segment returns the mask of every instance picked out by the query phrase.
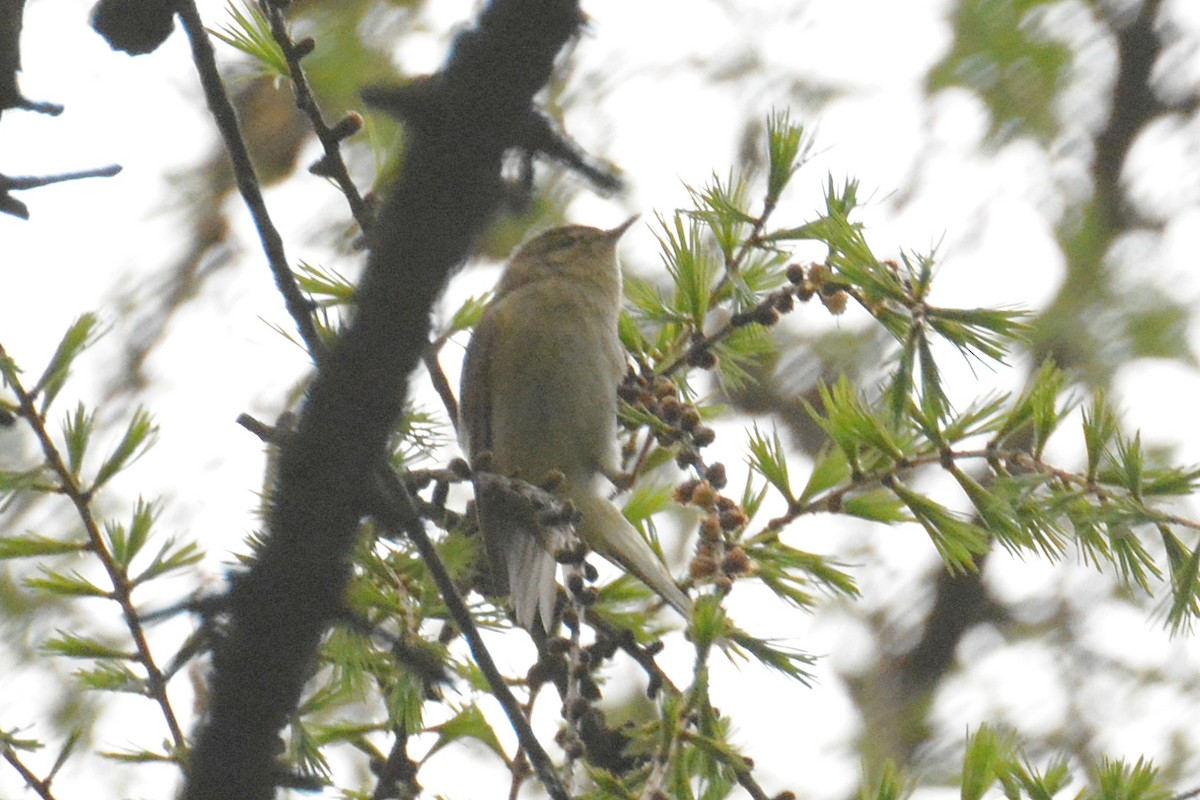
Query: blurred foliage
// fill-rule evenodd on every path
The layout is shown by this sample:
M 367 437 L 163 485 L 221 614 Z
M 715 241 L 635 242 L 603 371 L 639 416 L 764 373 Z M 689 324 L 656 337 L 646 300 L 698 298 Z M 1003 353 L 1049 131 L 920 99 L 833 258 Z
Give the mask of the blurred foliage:
M 930 93 L 951 87 L 963 87 L 977 94 L 990 111 L 990 125 L 987 136 L 989 146 L 998 146 L 1018 136 L 1031 136 L 1049 143 L 1059 132 L 1057 101 L 1058 90 L 1071 63 L 1071 54 L 1066 44 L 1055 40 L 1042 21 L 1043 13 L 1057 4 L 1054 0 L 960 0 L 951 10 L 952 46 L 948 54 L 929 72 L 926 89 Z

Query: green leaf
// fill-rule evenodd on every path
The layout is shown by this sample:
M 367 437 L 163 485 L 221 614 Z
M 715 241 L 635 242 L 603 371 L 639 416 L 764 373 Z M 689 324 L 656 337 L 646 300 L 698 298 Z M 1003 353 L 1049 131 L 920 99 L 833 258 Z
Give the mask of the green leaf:
M 1006 797 L 1013 800 L 1053 800 L 1054 796 L 1067 786 L 1072 778 L 1067 759 L 1063 757 L 1055 757 L 1044 771 L 1037 771 L 1027 763 L 1020 763 L 1015 759 L 1006 765 L 1006 769 L 1000 772 L 999 777 L 1004 787 Z
M 1133 765 L 1129 765 L 1122 760 L 1110 760 L 1105 758 L 1099 766 L 1093 768 L 1091 777 L 1093 785 L 1080 795 L 1087 800 L 1166 800 L 1175 794 L 1171 787 L 1161 784 L 1159 778 L 1158 769 L 1149 761 L 1140 757 Z
M 100 751 L 99 755 L 108 759 L 124 763 L 140 764 L 147 763 L 179 764 L 179 759 L 173 755 L 146 750 L 129 750 L 127 751 Z
M 768 168 L 766 205 L 769 210 L 775 206 L 792 176 L 808 159 L 813 143 L 805 134 L 803 127 L 791 123 L 788 111 L 774 110 L 768 118 L 767 126 L 768 140 Z
M 114 560 L 126 570 L 147 541 L 154 521 L 160 511 L 155 503 L 148 503 L 140 498 L 136 504 L 128 528 L 110 521 L 104 524 L 105 536 Z
M 851 478 L 851 469 L 843 451 L 837 448 L 827 447 L 818 456 L 804 488 L 797 502 L 802 506 L 823 492 L 847 481 Z
M 479 322 L 492 298 L 492 292 L 486 292 L 482 295 L 469 297 L 453 314 L 446 329 L 443 333 L 444 336 L 449 336 L 462 331 L 473 329 Z
M 680 313 L 665 300 L 659 288 L 655 283 L 635 275 L 628 275 L 623 278 L 624 294 L 636 311 L 640 320 L 660 325 L 686 322 L 687 316 Z
M 429 731 L 437 733 L 438 737 L 426 755 L 426 759 L 444 747 L 460 739 L 469 738 L 480 742 L 499 757 L 501 761 L 507 763 L 507 758 L 497 736 L 479 708 L 472 704 L 459 710 L 452 718 L 441 724 L 431 727 Z
M 661 247 L 666 268 L 672 279 L 675 292 L 669 307 L 679 316 L 687 320 L 693 330 L 702 330 L 709 310 L 710 292 L 717 270 L 717 266 L 701 244 L 700 230 L 696 220 L 686 224 L 683 214 L 674 215 L 674 226 L 670 226 L 662 216 L 657 217 L 663 233 L 656 235 Z
M 68 455 L 68 468 L 72 476 L 78 481 L 84 455 L 94 429 L 94 414 L 89 414 L 82 403 L 78 403 L 74 413 L 68 413 L 62 427 Z
M 865 779 L 859 793 L 859 800 L 905 800 L 910 797 L 916 784 L 892 759 L 886 759 L 879 771 L 878 777 Z
M 45 370 L 29 394 L 34 395 L 41 393 L 42 397 L 41 413 L 45 413 L 66 382 L 73 361 L 80 353 L 96 341 L 98 337 L 98 318 L 94 315 L 89 313 L 81 316 L 72 324 L 63 337 Z
M 1000 424 L 1000 413 L 1009 400 L 1009 395 L 997 392 L 991 392 L 971 402 L 964 410 L 945 421 L 942 427 L 942 435 L 948 444 L 957 444 L 963 440 L 992 430 Z
M 1165 525 L 1161 524 L 1157 526 L 1164 545 L 1170 570 L 1172 599 L 1167 615 L 1167 621 L 1173 632 L 1177 633 L 1190 628 L 1192 622 L 1200 616 L 1200 546 L 1191 550 Z
M 726 619 L 721 619 L 724 629 L 723 634 L 719 640 L 722 651 L 732 660 L 737 659 L 746 660 L 752 658 L 761 664 L 801 683 L 806 686 L 810 686 L 814 677 L 808 670 L 816 661 L 816 657 L 793 648 L 784 646 L 773 640 L 756 637 L 734 626 Z
M 97 691 L 121 692 L 141 695 L 146 692 L 146 683 L 131 670 L 123 660 L 104 659 L 96 663 L 93 667 L 77 670 L 75 674 L 85 688 Z
M 953 464 L 947 470 L 959 484 L 989 530 L 1005 543 L 1020 546 L 1027 540 L 1017 523 L 1014 509 L 1001 497 L 990 493 L 972 477 Z
M 406 405 L 395 432 L 393 451 L 394 455 L 393 464 L 399 469 L 410 469 L 422 463 L 433 460 L 447 441 L 445 418 L 410 403 Z
M 1003 364 L 1012 344 L 1025 340 L 1028 329 L 1029 312 L 1021 309 L 989 308 L 955 309 L 928 307 L 925 314 L 931 328 L 961 351 L 964 356 L 984 357 Z
M 321 746 L 325 746 L 335 743 L 347 743 L 358 746 L 362 745 L 368 736 L 389 730 L 384 724 L 375 724 L 336 723 L 328 725 L 315 725 L 311 726 L 312 739 Z
M 725 800 L 733 795 L 737 784 L 737 777 L 740 772 L 747 770 L 746 763 L 747 757 L 731 746 L 718 750 L 706 748 L 701 745 L 694 752 L 708 754 L 708 764 L 693 759 L 692 771 L 699 787 L 698 800 Z
M 83 728 L 75 727 L 68 735 L 53 764 L 43 780 L 47 786 L 61 769 L 69 758 L 80 741 L 84 739 L 86 732 Z
M 696 205 L 696 210 L 686 212 L 690 218 L 704 222 L 709 229 L 723 255 L 727 267 L 734 263 L 735 252 L 741 243 L 743 228 L 756 222 L 755 218 L 745 211 L 747 204 L 747 187 L 744 181 L 735 178 L 732 173 L 724 182 L 715 174 L 703 189 L 697 190 L 689 186 L 685 187 Z
M 740 505 L 748 518 L 753 519 L 759 512 L 771 486 L 764 482 L 760 488 L 755 486 L 754 472 L 748 472 L 742 494 Z
M 139 408 L 134 414 L 120 442 L 101 466 L 91 487 L 93 492 L 103 485 L 123 468 L 143 454 L 150 446 L 157 431 L 151 416 L 146 410 Z
M 106 645 L 98 641 L 59 630 L 58 636 L 47 640 L 42 645 L 42 649 L 51 654 L 61 656 L 74 658 L 128 660 L 137 660 L 137 654 Z
M 896 494 L 927 532 L 950 572 L 957 573 L 976 570 L 976 557 L 988 552 L 989 534 L 985 529 L 957 517 L 947 509 L 928 498 L 908 488 L 900 480 L 892 480 L 889 487 Z
M 1142 477 L 1141 494 L 1145 497 L 1168 496 L 1180 496 L 1194 494 L 1200 487 L 1200 467 L 1190 467 L 1185 469 L 1152 469 L 1145 472 Z
M 848 515 L 867 520 L 889 524 L 898 524 L 916 521 L 907 513 L 904 503 L 893 493 L 885 489 L 880 489 L 850 496 L 842 501 L 841 510 Z
M 968 740 L 963 763 L 961 800 L 980 800 L 995 782 L 1011 751 L 1012 743 L 1003 739 L 993 730 L 984 724 Z
M 1122 579 L 1127 583 L 1132 582 L 1148 595 L 1154 594 L 1151 584 L 1151 575 L 1156 580 L 1162 579 L 1162 573 L 1155 564 L 1153 557 L 1147 552 L 1143 543 L 1127 525 L 1120 523 L 1108 524 L 1109 545 Z
M 134 585 L 138 585 L 167 573 L 191 566 L 203 560 L 205 554 L 198 544 L 191 542 L 178 545 L 174 539 L 168 539 L 162 546 L 149 565 L 130 581 Z
M 1050 436 L 1074 406 L 1074 402 L 1069 399 L 1060 405 L 1059 400 L 1067 381 L 1067 374 L 1056 367 L 1051 361 L 1047 360 L 1029 385 L 1015 403 L 1008 415 L 1001 423 L 992 440 L 995 445 L 1000 445 L 1020 433 L 1028 431 L 1032 434 L 1034 455 L 1039 458 Z
M 799 550 L 782 543 L 775 533 L 763 533 L 749 539 L 743 545 L 746 553 L 757 566 L 752 577 L 761 581 L 780 597 L 800 608 L 812 607 L 816 600 L 810 589 L 852 598 L 858 596 L 858 589 L 852 576 L 838 567 L 845 566 L 819 555 Z
M 82 552 L 89 546 L 84 542 L 70 542 L 53 539 L 33 534 L 27 534 L 22 536 L 0 537 L 0 560 L 69 554 Z
M 1123 488 L 1130 492 L 1135 498 L 1140 498 L 1142 494 L 1142 480 L 1144 465 L 1144 457 L 1140 439 L 1140 433 L 1136 433 L 1132 443 L 1118 433 L 1116 440 L 1116 451 L 1114 455 L 1114 465 L 1117 470 L 1106 473 L 1105 480 L 1114 481 Z
M 40 749 L 46 745 L 36 739 L 18 738 L 16 730 L 0 730 L 0 748 L 11 748 L 15 750 L 19 750 L 33 752 Z
M 47 467 L 43 464 L 28 470 L 6 471 L 0 469 L 0 511 L 4 510 L 10 502 L 26 492 L 36 492 L 45 493 L 58 491 L 57 485 L 52 485 L 46 480 L 48 471 Z
M 295 271 L 296 282 L 301 291 L 316 299 L 320 308 L 329 308 L 351 304 L 355 301 L 356 289 L 354 282 L 336 271 L 327 271 L 317 265 L 301 261 Z
M 936 425 L 944 421 L 951 411 L 950 403 L 942 384 L 940 373 L 927 337 L 923 335 L 917 335 L 917 352 L 921 378 L 921 390 L 920 405 L 926 418 Z M 936 444 L 940 444 L 940 430 L 937 436 L 930 437 Z
M 821 217 L 795 227 L 776 230 L 765 234 L 759 238 L 765 242 L 804 241 L 814 241 L 827 242 L 840 227 L 838 222 L 825 217 Z
M 752 372 L 754 368 L 775 352 L 774 341 L 763 326 L 756 324 L 749 324 L 735 329 L 712 345 L 711 352 L 717 357 L 717 369 L 722 385 L 732 391 L 737 391 L 755 382 Z
M 643 481 L 638 483 L 636 487 L 625 501 L 622 511 L 623 515 L 636 526 L 640 526 L 644 522 L 649 520 L 655 515 L 673 506 L 673 486 L 661 484 L 656 485 Z
M 915 387 L 914 378 L 916 370 L 917 344 L 918 338 L 915 328 L 902 343 L 892 378 L 888 385 L 885 400 L 892 419 L 898 422 L 911 405 Z
M 44 577 L 38 578 L 27 578 L 24 583 L 31 588 L 41 590 L 54 595 L 107 598 L 112 594 L 102 589 L 75 572 L 70 576 L 42 568 Z
M 296 766 L 300 775 L 318 786 L 327 782 L 332 773 L 331 768 L 318 740 L 306 723 L 294 719 L 291 728 L 291 750 L 296 760 Z
M 894 420 L 887 419 L 873 410 L 861 396 L 844 374 L 835 385 L 819 384 L 818 391 L 825 414 L 818 413 L 812 405 L 806 403 L 809 413 L 845 454 L 852 470 L 860 470 L 865 451 L 872 456 L 871 461 L 884 463 L 889 466 L 906 461 L 906 448 L 911 447 L 911 436 L 899 428 Z
M 282 49 L 271 33 L 270 23 L 260 10 L 251 3 L 244 3 L 239 6 L 230 1 L 227 6 L 227 12 L 232 21 L 216 29 L 209 28 L 208 32 L 216 38 L 250 56 L 259 63 L 266 73 L 289 78 L 289 67 Z
M 789 505 L 796 505 L 791 489 L 787 463 L 782 444 L 777 432 L 773 427 L 770 439 L 755 425 L 749 435 L 748 447 L 750 452 L 747 460 L 751 469 L 761 475 L 788 501 Z

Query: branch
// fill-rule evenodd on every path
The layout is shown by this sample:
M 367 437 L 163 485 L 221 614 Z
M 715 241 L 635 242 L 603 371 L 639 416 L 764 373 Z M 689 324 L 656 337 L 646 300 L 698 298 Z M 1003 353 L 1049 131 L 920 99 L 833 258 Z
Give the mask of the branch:
M 482 13 L 476 28 L 458 35 L 446 66 L 429 81 L 439 115 L 436 125 L 412 125 L 403 168 L 367 235 L 371 251 L 357 297 L 358 307 L 353 322 L 321 363 L 296 430 L 284 448 L 268 535 L 251 570 L 233 583 L 227 637 L 216 645 L 209 721 L 196 737 L 185 794 L 189 800 L 270 800 L 277 784 L 273 771 L 282 745 L 278 733 L 294 712 L 326 628 L 342 611 L 360 519 L 377 501 L 374 490 L 389 436 L 401 414 L 409 377 L 428 341 L 429 312 L 449 273 L 467 257 L 477 237 L 495 214 L 503 196 L 501 169 L 504 153 L 521 142 L 534 96 L 549 80 L 556 55 L 580 25 L 580 11 L 573 0 L 493 0 Z M 203 36 L 194 7 L 188 8 L 186 24 L 195 41 Z M 194 49 L 212 55 L 207 43 Z
M 111 177 L 119 173 L 122 168 L 119 164 L 108 166 L 47 176 L 31 176 L 11 177 L 0 174 L 0 213 L 7 213 L 22 219 L 29 219 L 29 214 L 26 205 L 10 195 L 9 191 L 36 188 L 57 183 L 96 177 Z
M 57 104 L 33 101 L 23 96 L 18 85 L 17 74 L 20 70 L 20 34 L 23 23 L 24 0 L 0 0 L 0 115 L 6 109 L 20 109 L 55 116 L 63 112 L 63 107 Z
M 247 146 L 240 130 L 236 114 L 217 69 L 213 48 L 193 0 L 182 0 L 179 5 L 179 14 L 191 44 L 193 57 L 209 107 L 230 158 L 239 191 L 252 217 L 277 286 L 285 301 L 286 306 L 310 354 L 318 362 L 324 351 L 324 345 L 313 321 L 312 304 L 302 293 L 288 264 L 282 238 L 271 220 Z
M 417 548 L 437 586 L 451 616 L 462 632 L 474 659 L 495 697 L 502 707 L 536 773 L 554 800 L 568 800 L 568 795 L 561 782 L 552 761 L 536 737 L 524 712 L 492 659 L 472 618 L 449 573 L 439 557 L 406 488 L 391 470 L 382 470 L 381 475 L 383 483 L 378 494 L 380 506 L 374 515 L 394 536 L 406 535 Z
M 123 565 L 118 562 L 104 535 L 92 509 L 94 487 L 84 487 L 75 476 L 53 440 L 36 405 L 36 397 L 18 380 L 16 371 L 6 373 L 6 381 L 17 399 L 17 415 L 27 423 L 38 441 L 47 468 L 56 478 L 59 490 L 71 503 L 87 537 L 89 550 L 100 562 L 113 589 L 106 596 L 118 604 L 136 651 L 135 659 L 146 672 L 145 694 L 155 701 L 163 715 L 174 747 L 181 749 L 185 746 L 185 738 L 167 694 L 167 678 L 159 667 L 150 648 L 142 621 L 132 599 L 134 584 Z M 10 358 L 4 347 L 0 345 L 0 361 Z
M 310 172 L 333 179 L 346 198 L 353 216 L 363 231 L 368 229 L 371 221 L 368 206 L 353 182 L 340 152 L 340 142 L 360 129 L 362 124 L 362 118 L 353 112 L 331 128 L 325 121 L 299 61 L 315 49 L 315 42 L 311 39 L 304 39 L 297 43 L 293 41 L 287 29 L 281 4 L 268 1 L 261 3 L 269 19 L 272 35 L 281 48 L 289 68 L 297 107 L 308 117 L 325 154 L 310 168 Z
M 49 779 L 44 780 L 39 778 L 21 759 L 12 745 L 3 744 L 3 757 L 20 775 L 25 782 L 27 787 L 31 789 L 43 800 L 56 800 L 51 788 Z

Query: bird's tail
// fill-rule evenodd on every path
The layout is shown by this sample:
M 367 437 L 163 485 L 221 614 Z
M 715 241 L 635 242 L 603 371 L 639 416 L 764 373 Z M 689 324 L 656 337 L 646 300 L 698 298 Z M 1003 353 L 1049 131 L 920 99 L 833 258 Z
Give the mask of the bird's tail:
M 614 504 L 602 496 L 588 494 L 571 498 L 583 516 L 577 532 L 590 548 L 629 571 L 666 601 L 686 619 L 690 619 L 691 603 L 687 595 L 679 588 L 671 574 L 639 532 L 621 513 Z

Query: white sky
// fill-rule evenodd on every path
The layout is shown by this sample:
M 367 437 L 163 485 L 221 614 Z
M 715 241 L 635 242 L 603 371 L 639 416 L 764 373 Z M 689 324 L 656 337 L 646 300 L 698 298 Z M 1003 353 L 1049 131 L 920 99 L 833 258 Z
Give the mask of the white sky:
M 581 223 L 608 225 L 637 210 L 647 219 L 687 202 L 682 183 L 699 184 L 734 163 L 742 121 L 786 105 L 817 134 L 818 156 L 793 182 L 792 203 L 775 218 L 800 220 L 818 207 L 825 176 L 855 175 L 872 201 L 862 214 L 880 256 L 942 244 L 937 300 L 944 305 L 1039 305 L 1051 296 L 1062 268 L 1045 211 L 1061 206 L 1075 176 L 1054 171 L 1043 153 L 1022 142 L 984 158 L 977 152 L 986 124 L 977 100 L 957 91 L 924 103 L 919 92 L 924 73 L 950 43 L 944 1 L 815 0 L 793 19 L 773 0 L 739 3 L 735 14 L 690 0 L 584 2 L 594 24 L 575 52 L 577 87 L 601 76 L 611 92 L 602 104 L 579 103 L 567 117 L 568 127 L 583 144 L 623 167 L 632 189 L 620 202 L 584 196 L 569 211 Z M 89 2 L 30 0 L 24 22 L 22 88 L 27 96 L 67 106 L 59 119 L 8 111 L 0 121 L 0 173 L 46 174 L 120 162 L 122 175 L 20 193 L 33 215 L 28 223 L 0 215 L 0 342 L 35 375 L 69 322 L 84 311 L 97 310 L 115 332 L 81 367 L 59 408 L 97 396 L 121 336 L 138 322 L 113 301 L 129 285 L 153 286 L 178 251 L 174 175 L 205 158 L 215 139 L 180 30 L 156 53 L 136 59 L 112 52 L 85 24 Z M 168 497 L 161 527 L 205 543 L 214 577 L 250 528 L 262 469 L 259 443 L 232 422 L 243 410 L 268 419 L 307 364 L 267 323 L 287 323 L 243 208 L 230 206 L 241 250 L 236 268 L 224 270 L 176 319 L 148 365 L 155 384 L 138 400 L 156 410 L 161 443 L 122 479 L 109 510 L 119 512 L 137 495 Z M 752 591 L 734 596 L 733 613 L 760 633 L 774 626 L 808 652 L 828 654 L 817 689 L 801 694 L 758 670 L 714 666 L 716 704 L 738 712 L 739 740 L 755 758 L 767 789 L 796 788 L 812 798 L 841 798 L 858 780 L 853 711 L 834 674 L 874 658 L 861 625 L 844 614 L 761 618 Z M 944 730 L 961 731 L 994 714 L 1047 730 L 1079 710 L 1056 706 L 1052 690 L 1030 707 L 1009 707 L 1012 688 L 1038 674 L 1053 689 L 1056 655 L 1034 645 L 1003 649 L 983 631 L 964 645 L 981 663 L 934 711 Z M 1177 210 L 1146 261 L 1179 298 L 1200 296 L 1193 262 L 1200 242 L 1194 130 L 1165 132 L 1139 164 Z M 913 607 L 912 586 L 933 565 L 933 550 L 918 534 L 855 529 L 820 521 L 804 529 L 805 547 L 837 549 L 869 560 L 859 572 L 868 607 L 902 618 L 899 607 Z M 1179 442 L 1181 461 L 1200 461 L 1193 407 L 1200 383 L 1194 373 L 1169 363 L 1132 366 L 1118 383 L 1121 401 L 1150 443 Z M 1152 624 L 1111 603 L 1080 636 L 1117 661 L 1171 663 L 1195 680 L 1196 648 L 1191 641 L 1167 643 Z M 293 261 L 329 258 L 308 233 L 322 215 L 344 214 L 344 207 L 325 184 L 304 174 L 267 195 Z M 1181 705 L 1170 696 L 1132 717 L 1110 701 L 1131 690 L 1122 684 L 1096 694 L 1096 713 L 1114 715 L 1110 745 L 1117 754 L 1166 756 L 1165 726 L 1145 723 Z M 997 560 L 988 575 L 996 594 L 1014 601 L 1069 597 L 1085 570 Z M 743 95 L 680 63 L 713 66 L 753 56 L 768 79 Z M 0 728 L 32 724 L 39 715 L 23 701 L 46 683 L 26 670 L 0 696 Z M 421 773 L 425 786 L 449 796 L 472 796 L 478 774 L 443 756 Z M 785 78 L 797 74 L 825 78 L 846 92 L 811 121 Z M 129 701 L 105 725 L 106 748 L 146 740 L 131 720 L 156 730 L 147 702 Z M 622 243 L 627 268 L 649 272 L 660 265 L 651 229 L 639 225 Z M 812 741 L 771 735 L 782 696 L 801 699 L 786 715 L 824 722 L 805 728 Z M 442 60 L 446 40 L 430 36 L 397 55 L 407 63 L 433 70 Z M 1200 39 L 1200 3 L 1172 3 L 1193 45 Z M 465 273 L 450 289 L 451 298 L 478 292 L 495 269 Z M 435 5 L 445 28 L 470 15 L 474 2 L 446 0 Z M 200 8 L 210 26 L 223 22 L 222 2 L 204 0 Z M 18 796 L 12 773 L 0 770 L 0 795 Z M 736 441 L 741 422 L 721 428 L 722 441 Z M 913 191 L 912 201 L 898 211 L 892 193 Z M 83 790 L 63 775 L 62 798 Z M 672 661 L 668 647 L 667 666 L 682 676 L 687 661 Z M 152 783 L 135 790 L 160 795 L 163 787 Z M 236 54 L 218 44 L 220 58 L 234 60 Z M 351 273 L 354 263 L 326 264 Z M 547 706 L 542 724 L 556 724 Z

